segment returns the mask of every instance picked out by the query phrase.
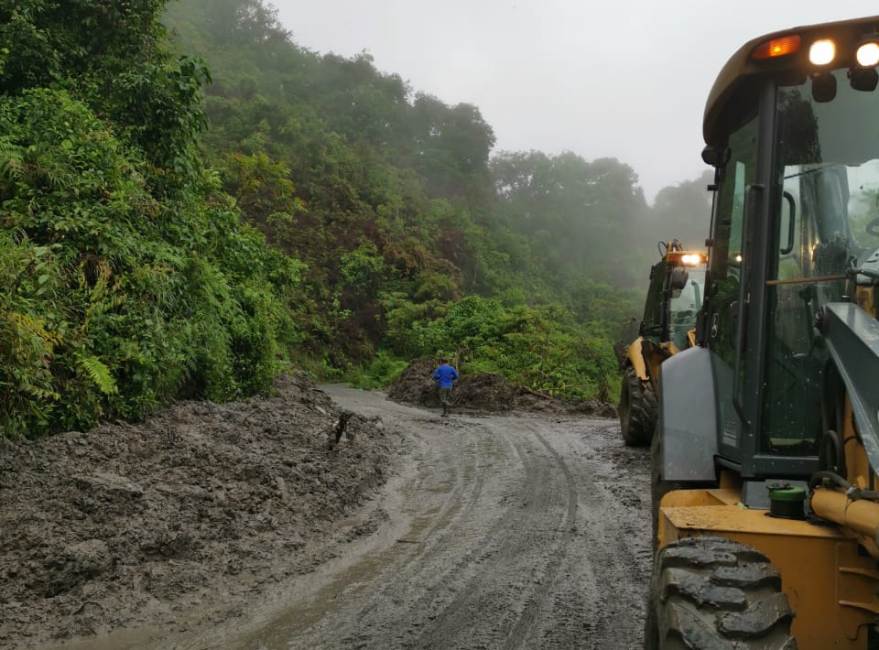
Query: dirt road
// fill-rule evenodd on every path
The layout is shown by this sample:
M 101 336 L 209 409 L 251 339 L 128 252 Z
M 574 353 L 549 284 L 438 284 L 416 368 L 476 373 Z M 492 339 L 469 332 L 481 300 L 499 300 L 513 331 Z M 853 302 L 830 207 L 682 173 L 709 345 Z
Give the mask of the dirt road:
M 298 648 L 637 648 L 642 640 L 644 586 L 649 576 L 649 502 L 646 452 L 623 448 L 615 421 L 535 416 L 475 417 L 456 415 L 445 421 L 428 412 L 388 402 L 380 394 L 335 387 L 325 388 L 343 406 L 368 416 L 379 415 L 414 438 L 414 450 L 402 476 L 391 482 L 374 507 L 386 511 L 387 520 L 377 535 L 354 545 L 349 553 L 293 585 L 283 610 L 243 638 L 226 640 L 227 647 L 255 650 Z

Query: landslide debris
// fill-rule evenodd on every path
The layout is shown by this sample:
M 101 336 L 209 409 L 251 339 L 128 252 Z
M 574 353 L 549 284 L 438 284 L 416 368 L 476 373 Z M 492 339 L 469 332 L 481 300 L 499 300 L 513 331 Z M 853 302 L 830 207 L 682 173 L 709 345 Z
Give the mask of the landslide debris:
M 512 383 L 501 375 L 490 373 L 463 373 L 452 394 L 453 407 L 468 411 L 497 413 L 517 410 L 522 411 L 567 414 L 577 413 L 611 418 L 616 417 L 616 410 L 612 405 L 596 400 L 569 401 L 555 398 Z M 435 362 L 430 359 L 419 359 L 412 362 L 388 389 L 388 397 L 395 401 L 431 408 L 440 408 L 439 396 L 432 378 Z
M 264 580 L 277 581 L 279 560 L 288 574 L 307 544 L 329 535 L 333 525 L 369 497 L 386 479 L 389 463 L 401 446 L 401 438 L 377 420 L 346 413 L 345 435 L 336 446 L 331 445 L 341 413 L 328 396 L 299 376 L 280 379 L 273 396 L 220 405 L 202 402 L 180 402 L 142 424 L 107 424 L 87 433 L 71 432 L 35 442 L 0 441 L 0 648 L 32 645 L 44 639 L 94 635 L 127 624 L 173 624 L 179 610 L 201 604 L 223 589 L 218 583 L 257 585 Z M 306 571 L 321 558 L 298 563 L 298 572 Z

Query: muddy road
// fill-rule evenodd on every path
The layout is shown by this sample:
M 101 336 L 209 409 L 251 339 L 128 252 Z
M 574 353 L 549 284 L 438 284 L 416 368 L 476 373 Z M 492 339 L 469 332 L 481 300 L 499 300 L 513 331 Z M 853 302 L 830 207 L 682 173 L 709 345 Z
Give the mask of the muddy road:
M 377 415 L 408 433 L 415 442 L 402 473 L 372 506 L 388 515 L 377 535 L 353 545 L 349 552 L 299 582 L 286 592 L 283 609 L 240 638 L 225 637 L 225 646 L 253 650 L 299 648 L 635 648 L 641 646 L 645 587 L 650 574 L 647 452 L 623 448 L 615 420 L 520 415 L 497 417 L 453 416 L 445 421 L 432 413 L 389 402 L 382 395 L 337 387 L 325 387 L 339 404 L 367 416 Z

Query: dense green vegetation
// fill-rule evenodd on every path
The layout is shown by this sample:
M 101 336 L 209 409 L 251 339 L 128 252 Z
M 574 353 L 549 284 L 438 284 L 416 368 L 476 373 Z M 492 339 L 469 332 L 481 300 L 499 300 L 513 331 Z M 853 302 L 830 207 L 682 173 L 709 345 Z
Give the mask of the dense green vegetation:
M 688 184 L 662 191 L 661 212 L 647 206 L 633 169 L 611 158 L 589 162 L 573 154 L 493 152 L 495 136 L 474 105 L 451 105 L 411 89 L 399 76 L 378 72 L 368 54 L 351 59 L 314 53 L 298 47 L 263 0 L 198 0 L 97 3 L 87 0 L 0 0 L 0 428 L 9 435 L 91 426 L 100 417 L 136 418 L 177 396 L 224 399 L 264 390 L 287 361 L 373 385 L 388 381 L 411 357 L 459 352 L 467 370 L 494 370 L 537 389 L 578 397 L 608 396 L 616 387 L 612 342 L 624 320 L 637 312 L 655 237 L 682 236 L 662 230 L 668 222 L 683 228 L 703 198 Z M 631 232 L 649 233 L 633 242 Z
M 276 245 L 306 263 L 309 306 L 307 352 L 325 357 L 328 367 L 345 369 L 365 363 L 381 378 L 401 364 L 385 361 L 460 350 L 469 368 L 495 370 L 539 388 L 582 397 L 610 391 L 613 382 L 611 342 L 626 315 L 638 311 L 637 296 L 644 272 L 635 265 L 619 265 L 619 248 L 649 210 L 632 169 L 614 160 L 586 161 L 572 154 L 501 153 L 491 159 L 494 134 L 473 105 L 450 106 L 433 97 L 412 91 L 398 76 L 380 73 L 366 54 L 350 60 L 300 49 L 259 0 L 186 0 L 170 5 L 169 21 L 181 51 L 203 55 L 214 75 L 206 103 L 210 128 L 203 140 L 207 154 L 245 214 Z M 466 313 L 466 326 L 455 321 Z
M 218 176 L 204 167 L 194 144 L 203 124 L 200 89 L 208 74 L 196 61 L 171 55 L 164 44 L 159 1 L 100 5 L 87 1 L 0 2 L 0 226 L 0 427 L 6 434 L 35 434 L 56 429 L 87 427 L 103 416 L 137 418 L 172 397 L 187 396 L 225 399 L 268 387 L 297 331 L 292 315 L 301 266 L 266 246 L 260 233 L 242 223 L 232 201 L 221 191 Z

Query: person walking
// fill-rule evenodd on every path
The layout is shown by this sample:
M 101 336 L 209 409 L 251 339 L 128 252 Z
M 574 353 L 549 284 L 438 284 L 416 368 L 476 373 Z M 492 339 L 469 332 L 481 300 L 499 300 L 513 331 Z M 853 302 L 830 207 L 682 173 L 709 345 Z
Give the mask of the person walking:
M 454 384 L 459 378 L 459 374 L 457 370 L 449 364 L 446 358 L 439 359 L 440 365 L 436 368 L 433 374 L 433 379 L 436 383 L 439 393 L 439 398 L 442 405 L 442 416 L 447 418 L 451 404 L 451 395 Z

